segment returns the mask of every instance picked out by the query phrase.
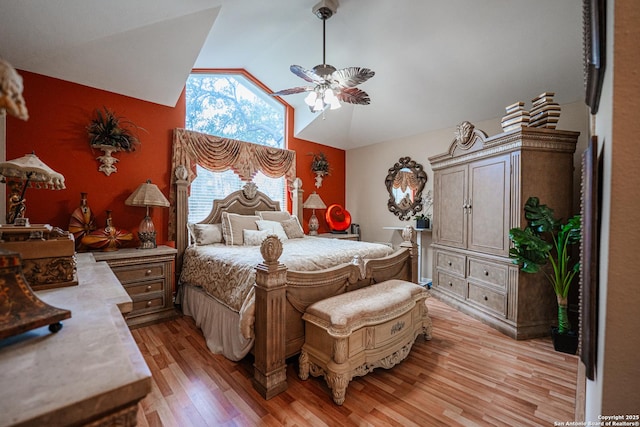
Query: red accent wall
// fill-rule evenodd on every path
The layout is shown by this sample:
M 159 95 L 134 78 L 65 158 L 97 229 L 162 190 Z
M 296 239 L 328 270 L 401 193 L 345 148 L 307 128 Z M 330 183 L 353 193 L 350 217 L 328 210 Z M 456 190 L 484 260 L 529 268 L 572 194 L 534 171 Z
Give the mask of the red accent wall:
M 106 210 L 111 210 L 114 226 L 135 232 L 145 213 L 144 208 L 126 206 L 123 201 L 143 182 L 150 178 L 168 198 L 169 192 L 172 137 L 173 129 L 185 125 L 185 101 L 183 92 L 175 107 L 169 107 L 25 71 L 19 71 L 24 80 L 24 95 L 30 118 L 25 122 L 11 116 L 7 116 L 6 137 L 6 158 L 10 160 L 34 152 L 45 163 L 65 177 L 66 190 L 28 189 L 26 193 L 26 215 L 33 224 L 46 223 L 67 230 L 70 214 L 79 204 L 81 191 L 88 193 L 88 204 L 94 212 L 99 227 L 105 226 Z M 99 162 L 95 158 L 103 153 L 90 148 L 85 130 L 96 108 L 107 107 L 147 131 L 140 132 L 141 146 L 134 152 L 115 152 L 117 172 L 107 176 L 98 170 Z M 288 126 L 289 148 L 297 151 L 297 171 L 302 180 L 306 196 L 315 190 L 314 177 L 310 169 L 311 157 L 307 153 L 324 151 L 331 165 L 331 175 L 326 178 L 318 192 L 326 204 L 338 203 L 345 205 L 345 152 L 340 150 L 292 137 L 292 122 Z M 159 244 L 165 243 L 168 235 L 168 209 L 152 208 L 151 215 L 158 233 L 157 240 Z M 327 231 L 322 211 L 316 213 L 320 220 L 320 232 Z M 311 213 L 305 211 L 304 228 Z

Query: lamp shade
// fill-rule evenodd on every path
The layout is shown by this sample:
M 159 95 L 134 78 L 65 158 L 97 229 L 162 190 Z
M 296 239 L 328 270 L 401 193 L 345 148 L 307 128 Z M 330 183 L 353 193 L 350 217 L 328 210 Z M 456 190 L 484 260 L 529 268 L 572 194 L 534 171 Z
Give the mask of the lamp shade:
M 24 181 L 28 181 L 28 185 L 38 188 L 65 189 L 65 179 L 63 175 L 55 171 L 39 159 L 36 155 L 32 153 L 16 159 L 0 163 L 0 175 L 8 178 L 12 178 Z
M 156 185 L 151 183 L 150 179 L 143 183 L 125 200 L 125 204 L 129 206 L 136 206 L 147 207 L 151 206 L 164 207 L 169 207 L 170 203 Z
M 319 195 L 315 192 L 313 192 L 307 199 L 303 204 L 303 208 L 312 209 L 325 209 L 326 207 L 325 203 L 322 200 Z

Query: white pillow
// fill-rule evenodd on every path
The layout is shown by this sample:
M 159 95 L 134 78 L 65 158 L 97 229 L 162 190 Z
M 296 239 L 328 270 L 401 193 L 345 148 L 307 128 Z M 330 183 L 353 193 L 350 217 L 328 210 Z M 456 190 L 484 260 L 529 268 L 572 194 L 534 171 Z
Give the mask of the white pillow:
M 256 223 L 259 230 L 265 230 L 269 231 L 269 234 L 274 234 L 283 242 L 288 239 L 287 235 L 282 226 L 280 222 L 267 220 L 257 220 Z
M 275 221 L 280 222 L 290 219 L 292 217 L 288 211 L 256 211 L 256 215 L 261 216 L 259 217 L 263 220 Z
M 258 230 L 256 223 L 256 221 L 260 220 L 260 216 L 245 215 L 223 212 L 222 217 L 222 229 L 224 238 L 226 245 L 243 245 L 243 230 L 247 229 L 252 230 Z
M 283 228 L 289 239 L 302 238 L 305 236 L 302 228 L 298 220 L 297 216 L 293 215 L 290 219 L 280 222 Z
M 196 242 L 196 245 L 206 245 L 216 243 L 222 243 L 223 241 L 222 224 L 197 224 L 189 223 L 188 227 Z
M 243 244 L 247 246 L 255 246 L 260 245 L 265 238 L 269 235 L 269 230 L 255 230 L 243 229 Z

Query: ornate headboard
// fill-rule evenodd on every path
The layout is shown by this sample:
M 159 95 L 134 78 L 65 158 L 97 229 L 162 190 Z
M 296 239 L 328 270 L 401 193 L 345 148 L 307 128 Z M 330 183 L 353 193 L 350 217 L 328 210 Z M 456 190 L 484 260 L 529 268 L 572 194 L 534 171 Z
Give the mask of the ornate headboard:
M 213 224 L 221 222 L 223 212 L 235 213 L 245 215 L 254 215 L 256 211 L 280 211 L 280 203 L 271 199 L 265 194 L 259 191 L 256 184 L 252 182 L 248 182 L 243 188 L 230 194 L 223 199 L 218 200 L 214 200 L 212 210 L 208 216 L 199 223 L 208 223 Z

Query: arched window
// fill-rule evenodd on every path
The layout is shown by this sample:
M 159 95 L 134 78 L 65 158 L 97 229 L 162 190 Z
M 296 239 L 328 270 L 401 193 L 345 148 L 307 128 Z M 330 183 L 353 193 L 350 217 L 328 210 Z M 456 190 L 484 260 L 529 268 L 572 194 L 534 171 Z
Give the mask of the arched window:
M 186 86 L 186 128 L 195 131 L 285 149 L 285 106 L 279 101 L 268 94 L 251 80 L 241 73 L 207 72 L 199 72 L 190 74 Z M 189 201 L 189 222 L 197 222 L 205 218 L 211 209 L 213 200 L 222 198 L 234 191 L 241 189 L 244 184 L 231 170 L 222 173 L 209 171 L 198 166 L 197 177 L 192 183 Z M 284 177 L 276 179 L 268 178 L 260 173 L 253 179 L 259 189 L 273 199 L 280 201 L 282 208 L 286 206 L 286 186 Z

